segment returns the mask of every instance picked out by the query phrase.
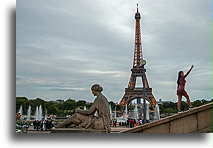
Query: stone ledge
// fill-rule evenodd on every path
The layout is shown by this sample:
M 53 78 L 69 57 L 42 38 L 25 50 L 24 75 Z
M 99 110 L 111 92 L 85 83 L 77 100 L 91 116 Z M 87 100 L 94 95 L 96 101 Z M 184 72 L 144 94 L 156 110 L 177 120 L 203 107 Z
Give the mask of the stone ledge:
M 213 131 L 212 127 L 206 127 L 208 128 L 204 128 L 194 132 L 195 133 L 212 133 Z
M 153 127 L 161 125 L 167 123 L 174 121 L 178 119 L 184 118 L 185 116 L 189 116 L 193 114 L 195 114 L 199 112 L 201 112 L 205 110 L 212 109 L 212 107 L 213 103 L 210 103 L 203 105 L 199 107 L 196 107 L 190 110 L 188 110 L 182 113 L 177 114 L 170 116 L 167 117 L 153 122 L 149 123 L 136 127 L 134 127 L 134 128 L 123 131 L 120 133 L 130 133 L 141 132 L 145 130 L 146 129 L 153 128 Z
M 57 129 L 53 129 L 52 128 L 51 133 L 107 133 L 107 130 L 100 130 L 88 129 L 74 128 L 55 128 Z

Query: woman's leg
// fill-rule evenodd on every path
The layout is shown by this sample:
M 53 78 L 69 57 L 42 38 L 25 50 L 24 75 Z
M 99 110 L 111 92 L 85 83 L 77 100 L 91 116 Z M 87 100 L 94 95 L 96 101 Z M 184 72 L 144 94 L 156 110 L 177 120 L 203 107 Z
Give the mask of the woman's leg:
M 187 93 L 187 92 L 183 95 L 187 100 L 189 108 L 190 107 L 192 107 L 189 96 Z
M 182 96 L 180 95 L 178 95 L 178 101 L 177 105 L 178 111 L 181 111 L 180 107 L 182 99 Z

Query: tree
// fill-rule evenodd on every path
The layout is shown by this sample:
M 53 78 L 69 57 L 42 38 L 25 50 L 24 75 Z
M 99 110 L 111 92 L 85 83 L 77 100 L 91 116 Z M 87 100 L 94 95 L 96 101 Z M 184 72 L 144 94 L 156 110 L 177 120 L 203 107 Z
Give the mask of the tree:
M 57 108 L 55 104 L 52 105 L 47 108 L 47 113 L 50 114 L 56 115 L 57 113 Z
M 112 110 L 114 110 L 116 106 L 116 104 L 112 101 L 109 102 L 109 103 L 111 106 Z
M 76 102 L 77 107 L 80 106 L 86 106 L 86 101 L 84 100 L 80 100 Z
M 72 110 L 76 109 L 77 105 L 76 106 L 76 101 L 71 99 L 66 100 L 63 104 L 63 110 Z
M 185 101 L 181 101 L 181 109 L 182 111 L 186 111 L 188 109 L 188 105 Z
M 50 101 L 45 101 L 44 104 L 43 108 L 44 107 L 46 109 L 50 106 L 56 104 L 54 102 Z M 55 106 L 58 108 L 58 105 Z
M 164 113 L 170 114 L 174 112 L 175 111 L 171 108 L 166 108 L 165 110 L 164 108 Z
M 61 104 L 56 104 L 56 105 L 59 110 L 63 110 L 63 105 L 64 107 L 63 103 L 59 103 Z
M 119 105 L 116 105 L 116 110 L 118 110 L 116 111 L 121 110 L 121 105 L 117 104 Z
M 27 114 L 27 109 L 29 105 L 29 100 L 25 97 L 16 97 L 16 112 L 18 112 L 20 108 L 20 107 L 22 104 L 23 114 Z
M 93 103 L 87 103 L 86 106 L 87 110 L 88 109 L 92 106 Z
M 201 106 L 202 105 L 202 101 L 201 100 L 197 100 L 195 101 L 191 104 L 195 107 Z
M 65 110 L 64 113 L 65 117 L 67 115 L 73 115 L 74 113 L 74 111 L 70 110 Z
M 43 99 L 37 98 L 29 101 L 31 102 L 29 104 L 31 105 L 32 113 L 33 115 L 35 113 L 36 107 L 42 105 L 42 107 L 44 107 L 45 101 Z

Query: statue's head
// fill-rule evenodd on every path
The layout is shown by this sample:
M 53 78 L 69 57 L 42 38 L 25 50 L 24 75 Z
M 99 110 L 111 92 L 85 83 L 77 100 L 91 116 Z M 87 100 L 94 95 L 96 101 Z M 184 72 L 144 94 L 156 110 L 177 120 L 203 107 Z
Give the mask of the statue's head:
M 21 114 L 20 113 L 16 113 L 16 120 L 20 120 L 21 116 Z
M 99 84 L 95 84 L 91 87 L 92 93 L 95 97 L 96 96 L 102 92 L 103 90 L 103 86 L 102 88 Z

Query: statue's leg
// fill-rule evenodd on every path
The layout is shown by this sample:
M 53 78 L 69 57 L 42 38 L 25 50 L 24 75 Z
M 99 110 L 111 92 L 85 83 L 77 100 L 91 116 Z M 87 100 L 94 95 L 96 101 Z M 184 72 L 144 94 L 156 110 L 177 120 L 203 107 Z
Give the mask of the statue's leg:
M 92 114 L 91 116 L 84 115 L 77 113 L 73 116 L 73 123 L 68 126 L 69 127 L 73 128 L 71 127 L 77 127 L 78 126 L 84 128 L 90 128 L 92 123 L 92 116 L 93 118 Z
M 76 127 L 81 123 L 83 122 L 79 119 L 79 114 L 77 113 L 73 115 L 72 118 L 72 123 L 67 126 L 67 127 L 71 128 Z
M 76 114 L 72 115 L 72 116 L 65 120 L 60 124 L 59 125 L 58 127 L 60 128 L 69 127 L 75 127 L 79 125 L 82 121 L 80 120 L 79 115 L 77 112 Z
M 80 125 L 80 127 L 86 128 L 90 128 L 92 123 L 93 116 L 88 116 L 77 113 L 75 114 L 69 118 L 64 121 L 60 124 L 59 125 L 58 127 L 61 128 L 69 127 L 70 128 L 76 127 Z
M 93 119 L 94 119 L 93 115 L 87 116 L 84 115 L 81 119 L 82 122 L 81 127 L 88 129 L 88 128 L 92 128 L 94 123 Z
M 69 118 L 65 120 L 57 126 L 60 128 L 63 128 L 68 126 L 69 125 L 73 123 L 73 119 L 71 118 Z

